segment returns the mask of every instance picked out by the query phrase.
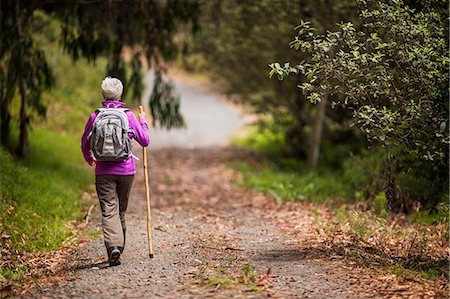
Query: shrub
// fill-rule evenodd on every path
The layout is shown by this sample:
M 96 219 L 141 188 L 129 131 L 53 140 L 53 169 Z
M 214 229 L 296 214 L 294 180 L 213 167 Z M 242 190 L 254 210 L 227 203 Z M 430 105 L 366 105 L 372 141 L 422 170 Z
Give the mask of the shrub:
M 348 184 L 350 189 L 353 190 L 353 198 L 358 200 L 372 198 L 378 193 L 383 190 L 383 172 L 385 164 L 383 158 L 384 154 L 380 151 L 365 151 L 358 155 L 351 155 L 343 164 L 343 181 Z

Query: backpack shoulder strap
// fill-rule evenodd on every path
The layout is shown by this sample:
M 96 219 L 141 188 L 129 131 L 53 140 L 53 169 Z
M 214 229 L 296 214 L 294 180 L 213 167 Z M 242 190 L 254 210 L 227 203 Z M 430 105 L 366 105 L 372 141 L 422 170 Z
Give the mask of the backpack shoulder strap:
M 109 110 L 119 110 L 124 112 L 129 111 L 131 110 L 128 108 L 107 108 L 101 107 L 103 108 L 98 108 L 94 111 L 99 112 Z

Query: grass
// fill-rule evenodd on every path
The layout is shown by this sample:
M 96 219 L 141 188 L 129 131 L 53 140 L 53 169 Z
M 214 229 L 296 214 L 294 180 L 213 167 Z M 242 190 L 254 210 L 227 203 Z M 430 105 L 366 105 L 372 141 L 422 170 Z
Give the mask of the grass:
M 370 211 L 362 212 L 341 207 L 335 210 L 335 214 L 333 218 L 323 223 L 322 227 L 327 235 L 327 246 L 350 259 L 367 266 L 381 267 L 394 274 L 401 277 L 410 278 L 417 276 L 428 279 L 439 279 L 443 277 L 448 278 L 448 262 L 447 257 L 448 227 L 445 223 L 435 224 L 420 224 L 398 216 L 381 217 Z
M 437 264 L 433 266 L 410 265 L 406 265 L 400 262 L 393 265 L 387 267 L 387 270 L 397 276 L 404 277 L 408 279 L 415 279 L 418 274 L 421 278 L 433 280 L 442 277 L 448 276 L 448 263 L 443 263 Z
M 34 151 L 26 160 L 18 162 L 8 153 L 0 148 L 0 163 L 2 167 L 0 173 L 0 231 L 1 235 L 0 244 L 2 248 L 2 260 L 7 259 L 0 269 L 0 282 L 17 281 L 29 270 L 24 259 L 45 252 L 57 250 L 69 236 L 73 234 L 73 227 L 70 223 L 71 220 L 78 220 L 82 218 L 82 206 L 79 200 L 83 191 L 92 178 L 89 172 L 79 167 L 73 167 L 75 163 L 79 162 L 80 158 L 75 156 L 74 149 L 78 148 L 73 139 L 42 130 L 36 128 L 31 140 Z M 58 151 L 64 150 L 64 154 Z
M 2 232 L 9 236 L 15 249 L 21 251 L 49 251 L 57 249 L 61 244 L 71 233 L 66 224 L 69 219 L 77 219 L 81 217 L 79 199 L 83 190 L 91 180 L 91 176 L 87 170 L 81 168 L 82 161 L 75 151 L 78 150 L 78 145 L 72 138 L 40 129 L 36 129 L 31 137 L 31 145 L 33 149 L 33 154 L 23 161 L 16 161 L 2 149 L 0 155 L 2 167 L 0 185 L 0 191 L 2 203 L 2 207 L 8 207 L 2 213 L 1 221 L 2 225 Z
M 273 130 L 269 129 L 272 125 L 272 121 L 267 120 L 267 126 L 252 125 L 248 126 L 246 136 L 235 137 L 232 141 L 233 144 L 244 148 L 251 149 L 264 154 L 270 157 L 277 157 L 284 152 L 285 144 L 285 138 L 283 134 L 279 132 L 274 132 Z
M 7 281 L 7 280 L 18 281 L 23 277 L 28 270 L 28 267 L 22 264 L 18 263 L 16 263 L 10 268 L 0 268 L 0 283 Z
M 275 198 L 278 202 L 287 201 L 297 201 L 308 200 L 316 202 L 324 202 L 334 200 L 341 201 L 348 197 L 349 191 L 345 183 L 340 180 L 338 176 L 331 172 L 311 171 L 307 167 L 300 163 L 293 169 L 292 163 L 288 166 L 277 163 L 265 162 L 256 169 L 251 165 L 245 162 L 240 161 L 230 164 L 243 175 L 239 183 L 253 188 L 268 194 Z
M 248 264 L 244 264 L 241 268 L 241 272 L 232 274 L 228 273 L 227 269 L 221 268 L 208 269 L 208 267 L 204 267 L 200 269 L 196 276 L 198 280 L 198 285 L 202 287 L 218 289 L 221 288 L 241 288 L 249 292 L 262 292 L 264 288 L 263 284 L 257 285 L 256 284 L 258 280 L 261 276 L 256 270 L 254 265 Z
M 440 203 L 437 207 L 437 211 L 433 213 L 429 213 L 429 212 L 424 210 L 420 211 L 418 211 L 408 216 L 409 220 L 410 220 L 415 223 L 426 224 L 431 224 L 448 223 L 450 214 L 450 203 L 448 200 L 445 202 Z
M 226 277 L 216 276 L 211 276 L 213 277 L 209 277 L 202 281 L 199 285 L 203 287 L 213 287 L 217 288 L 221 287 L 225 287 L 229 286 L 234 285 L 237 283 L 234 279 Z
M 318 202 L 342 201 L 350 197 L 350 189 L 346 183 L 342 178 L 342 174 L 337 170 L 324 167 L 320 167 L 316 170 L 312 170 L 307 166 L 305 162 L 286 157 L 285 144 L 285 139 L 282 133 L 276 133 L 270 129 L 273 125 L 271 121 L 267 120 L 267 125 L 254 125 L 250 126 L 247 135 L 234 138 L 232 144 L 261 153 L 267 158 L 263 161 L 255 164 L 247 161 L 232 161 L 231 166 L 243 175 L 239 183 L 268 194 L 275 198 L 278 202 L 287 201 L 300 201 L 307 200 Z
M 92 170 L 87 168 L 81 153 L 79 142 L 82 131 L 92 106 L 90 100 L 97 97 L 92 86 L 79 78 L 80 74 L 93 85 L 103 77 L 99 75 L 98 66 L 89 66 L 84 62 L 73 65 L 67 56 L 55 53 L 53 48 L 49 45 L 48 56 L 55 73 L 65 72 L 65 76 L 58 77 L 55 88 L 44 94 L 43 99 L 47 104 L 49 113 L 46 119 L 38 121 L 30 132 L 31 154 L 21 161 L 16 160 L 4 150 L 1 151 L 1 171 L 0 194 L 3 208 L 0 219 L 2 226 L 1 231 L 10 236 L 14 249 L 30 251 L 49 251 L 57 249 L 70 234 L 70 229 L 65 225 L 69 220 L 81 218 L 80 199 L 82 193 L 93 180 Z M 90 90 L 91 94 L 85 94 L 79 98 L 78 90 Z M 98 74 L 96 81 L 92 74 Z

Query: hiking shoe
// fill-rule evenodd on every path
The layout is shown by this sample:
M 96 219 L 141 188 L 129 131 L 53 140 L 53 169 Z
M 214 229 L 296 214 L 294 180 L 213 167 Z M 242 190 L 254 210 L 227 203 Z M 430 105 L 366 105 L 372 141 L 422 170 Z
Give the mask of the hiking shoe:
M 110 258 L 109 262 L 110 266 L 116 266 L 121 264 L 120 259 L 121 252 L 119 248 L 117 247 L 113 247 L 110 254 Z

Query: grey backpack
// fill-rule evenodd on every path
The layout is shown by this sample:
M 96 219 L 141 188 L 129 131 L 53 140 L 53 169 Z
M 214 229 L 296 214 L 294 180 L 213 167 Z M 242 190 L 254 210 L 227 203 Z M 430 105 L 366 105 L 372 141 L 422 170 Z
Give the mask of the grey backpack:
M 132 141 L 129 135 L 130 131 L 128 118 L 125 112 L 129 109 L 121 108 L 100 108 L 96 110 L 98 113 L 94 122 L 90 137 L 91 149 L 97 161 L 123 161 L 132 155 Z

